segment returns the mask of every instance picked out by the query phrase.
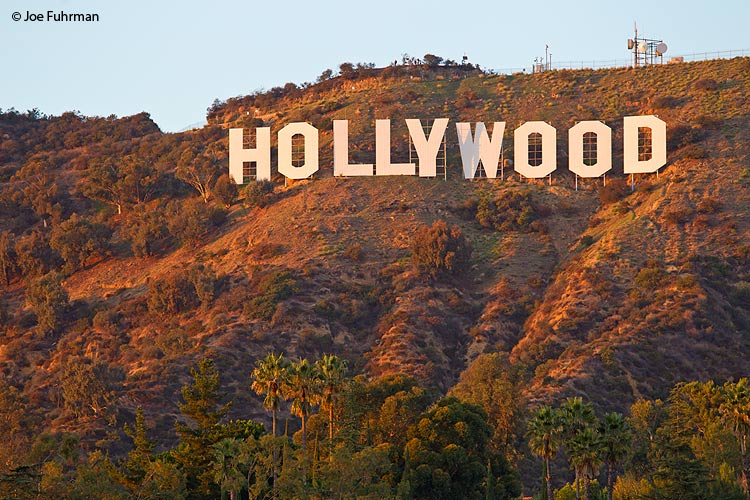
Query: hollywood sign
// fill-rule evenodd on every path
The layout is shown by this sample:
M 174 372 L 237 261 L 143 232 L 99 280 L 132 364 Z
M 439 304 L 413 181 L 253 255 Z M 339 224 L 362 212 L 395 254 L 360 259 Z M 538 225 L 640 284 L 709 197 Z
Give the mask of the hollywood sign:
M 446 117 L 434 120 L 427 135 L 419 119 L 405 119 L 406 123 L 419 163 L 391 163 L 391 127 L 389 118 L 375 120 L 375 164 L 349 164 L 348 120 L 333 120 L 333 176 L 352 177 L 356 176 L 415 175 L 422 177 L 437 177 L 437 157 L 444 140 L 449 121 Z M 666 164 L 666 123 L 657 116 L 626 116 L 623 121 L 623 161 L 625 174 L 653 173 Z M 569 170 L 580 177 L 589 178 L 600 177 L 612 169 L 612 133 L 610 127 L 599 121 L 581 121 L 569 129 Z M 513 169 L 520 175 L 527 178 L 545 178 L 557 169 L 557 130 L 546 122 L 532 121 L 523 124 L 514 131 L 514 150 Z M 460 122 L 456 126 L 464 178 L 471 179 L 476 177 L 480 160 L 488 178 L 497 178 L 506 122 L 494 122 L 491 135 L 483 122 L 476 122 L 473 135 L 471 124 Z M 308 123 L 289 123 L 278 132 L 278 172 L 290 179 L 307 179 L 319 170 L 319 131 Z M 255 180 L 271 180 L 271 132 L 269 126 L 255 129 L 255 148 L 245 147 L 243 128 L 232 128 L 229 132 L 229 173 L 237 184 L 245 183 L 244 163 L 255 163 Z M 292 144 L 294 135 L 304 138 L 304 162 L 296 166 L 292 159 Z M 535 155 L 530 155 L 530 144 L 535 149 Z M 590 149 L 585 153 L 585 141 Z

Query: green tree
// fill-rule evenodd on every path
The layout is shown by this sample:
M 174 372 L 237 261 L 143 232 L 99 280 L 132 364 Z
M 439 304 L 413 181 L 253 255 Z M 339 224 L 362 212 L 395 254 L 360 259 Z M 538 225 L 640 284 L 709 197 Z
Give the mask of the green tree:
M 649 455 L 656 443 L 658 430 L 664 425 L 667 419 L 667 413 L 663 401 L 658 399 L 653 401 L 640 399 L 631 405 L 629 412 L 628 422 L 632 432 L 632 446 L 625 463 L 625 469 L 630 471 L 638 477 L 644 477 L 650 474 L 652 466 L 649 460 Z
M 215 427 L 226 414 L 231 406 L 231 402 L 220 405 L 221 396 L 219 392 L 219 373 L 211 359 L 205 358 L 198 363 L 197 367 L 191 369 L 192 383 L 184 386 L 181 391 L 184 402 L 178 404 L 180 411 L 197 424 L 197 428 L 201 430 L 207 430 Z M 179 427 L 184 430 L 184 425 Z
M 373 436 L 373 445 L 387 443 L 400 450 L 405 445 L 409 429 L 416 424 L 426 411 L 429 405 L 434 402 L 434 395 L 419 386 L 415 385 L 386 396 L 380 407 L 375 409 L 376 419 L 372 430 Z
M 58 331 L 62 325 L 69 305 L 68 299 L 68 295 L 62 285 L 62 277 L 60 273 L 56 272 L 51 272 L 32 282 L 27 289 L 26 294 L 27 301 L 36 315 L 39 328 L 44 332 L 49 333 Z
M 628 422 L 622 414 L 614 412 L 605 415 L 599 429 L 603 451 L 603 460 L 607 467 L 607 490 L 608 500 L 612 500 L 614 487 L 615 473 L 618 466 L 626 457 L 631 444 L 631 436 Z
M 5 281 L 7 287 L 10 283 L 10 282 L 16 269 L 16 260 L 15 243 L 13 235 L 8 231 L 2 231 L 0 234 L 0 280 Z
M 553 491 L 551 477 L 550 461 L 556 454 L 559 448 L 563 430 L 562 418 L 556 410 L 549 406 L 543 406 L 534 413 L 528 424 L 527 431 L 527 436 L 529 440 L 529 445 L 531 452 L 543 458 L 544 464 L 544 469 L 543 482 L 546 487 L 545 495 L 547 500 L 553 500 Z
M 143 481 L 139 490 L 139 498 L 151 500 L 185 500 L 187 497 L 187 488 L 185 475 L 179 468 L 177 464 L 173 463 L 167 459 L 163 458 L 154 461 L 150 463 Z
M 293 415 L 300 417 L 301 421 L 302 439 L 302 446 L 305 451 L 307 448 L 307 419 L 310 414 L 313 405 L 317 403 L 319 395 L 319 387 L 320 379 L 318 371 L 315 366 L 309 363 L 307 359 L 302 359 L 291 364 L 284 391 L 286 399 L 291 400 L 291 411 Z
M 219 373 L 211 359 L 205 358 L 198 363 L 197 367 L 191 369 L 192 383 L 184 385 L 181 390 L 183 402 L 178 404 L 181 413 L 196 424 L 192 426 L 180 422 L 176 423 L 176 429 L 182 443 L 171 453 L 185 475 L 189 498 L 210 498 L 216 495 L 211 465 L 213 459 L 212 446 L 223 437 L 218 424 L 231 407 L 231 402 L 221 404 L 222 396 L 219 391 Z
M 393 494 L 388 479 L 393 473 L 394 465 L 391 461 L 392 449 L 387 443 L 373 447 L 368 446 L 359 451 L 352 450 L 347 447 L 340 447 L 335 450 L 335 456 L 333 461 L 323 464 L 320 473 L 320 481 L 325 491 L 329 492 L 329 498 L 350 498 L 377 499 L 392 498 Z
M 264 359 L 256 361 L 256 366 L 251 375 L 252 379 L 251 389 L 261 396 L 264 396 L 264 407 L 272 412 L 272 436 L 276 437 L 276 415 L 279 409 L 281 400 L 285 397 L 282 391 L 286 384 L 286 380 L 289 374 L 290 365 L 282 354 L 268 353 Z
M 719 407 L 719 411 L 723 419 L 734 435 L 738 442 L 740 448 L 741 470 L 741 481 L 743 489 L 746 495 L 750 495 L 748 491 L 748 477 L 750 473 L 748 470 L 747 441 L 750 433 L 750 383 L 747 378 L 742 378 L 737 383 L 726 382 L 722 388 L 723 401 Z
M 555 491 L 555 495 L 554 500 L 574 500 L 576 497 L 576 493 L 575 486 L 567 482 L 563 487 Z M 591 500 L 605 500 L 606 498 L 605 491 L 595 478 L 590 482 L 589 489 L 589 495 Z
M 601 439 L 597 429 L 593 427 L 586 427 L 578 430 L 575 436 L 569 440 L 567 446 L 571 461 L 580 476 L 582 476 L 584 481 L 584 499 L 589 500 L 590 488 L 590 481 L 598 472 L 598 468 L 601 463 L 602 446 Z M 576 494 L 579 495 L 578 490 L 578 486 L 576 486 Z
M 667 422 L 674 435 L 674 439 L 688 445 L 697 458 L 708 468 L 710 477 L 714 479 L 719 477 L 722 464 L 730 464 L 739 468 L 741 460 L 738 444 L 731 430 L 722 419 L 720 409 L 724 399 L 721 388 L 712 381 L 702 382 L 683 382 L 676 384 L 670 392 L 668 400 L 669 417 Z
M 352 79 L 356 77 L 356 70 L 354 64 L 348 62 L 344 62 L 339 65 L 339 71 L 342 78 L 347 79 Z
M 66 497 L 74 499 L 126 500 L 128 497 L 126 490 L 116 481 L 117 476 L 117 472 L 111 461 L 101 451 L 97 450 L 89 454 L 86 463 L 79 466 L 76 472 L 76 478 L 69 493 Z
M 169 235 L 165 219 L 166 217 L 162 210 L 158 209 L 151 211 L 133 211 L 133 214 L 125 222 L 120 232 L 122 237 L 128 239 L 134 256 L 139 257 L 148 257 L 156 254 L 165 247 Z
M 510 469 L 502 456 L 491 453 L 488 444 L 493 430 L 486 420 L 485 412 L 479 407 L 448 396 L 439 401 L 409 430 L 407 443 L 404 451 L 405 469 L 400 490 L 411 498 L 420 499 L 440 499 L 449 498 L 482 499 L 488 496 L 499 499 L 515 498 L 521 493 L 517 481 L 508 482 L 508 476 L 515 476 Z
M 59 201 L 60 196 L 59 189 L 59 184 L 50 171 L 51 167 L 50 163 L 45 160 L 33 160 L 25 165 L 15 174 L 14 179 L 22 184 L 25 198 L 36 214 L 42 221 L 45 228 L 48 226 L 49 219 L 54 216 L 59 216 L 62 212 L 62 207 Z
M 241 454 L 241 442 L 235 438 L 226 438 L 213 445 L 212 449 L 214 457 L 213 466 L 214 478 L 216 482 L 220 487 L 220 498 L 223 500 L 225 491 L 229 492 L 230 500 L 236 500 L 242 487 L 245 483 L 245 475 L 240 466 Z
M 65 363 L 60 378 L 60 386 L 65 407 L 73 413 L 75 417 L 91 416 L 114 417 L 116 408 L 117 394 L 124 379 L 124 374 L 121 369 L 111 367 L 104 362 L 92 360 L 88 358 L 72 358 Z
M 658 500 L 669 500 L 673 499 L 688 500 L 707 500 L 708 496 L 708 471 L 696 458 L 688 446 L 672 437 L 669 427 L 659 429 L 656 442 L 649 456 L 653 469 L 651 477 L 654 486 L 653 497 Z
M 131 484 L 140 484 L 145 477 L 150 466 L 151 462 L 153 447 L 153 442 L 148 438 L 147 434 L 143 409 L 139 406 L 136 411 L 135 422 L 133 428 L 125 424 L 124 431 L 129 438 L 133 441 L 133 448 L 128 454 L 125 462 L 126 478 Z
M 175 176 L 195 189 L 206 204 L 209 200 L 214 182 L 220 175 L 220 159 L 215 148 L 206 148 L 208 149 L 198 148 L 187 149 L 181 156 L 178 162 L 175 172 Z
M 187 200 L 184 202 L 177 200 L 173 200 L 167 206 L 166 212 L 167 224 L 167 228 L 170 234 L 184 246 L 196 246 L 202 242 L 204 237 L 210 228 L 210 214 L 209 207 L 197 200 Z
M 33 431 L 35 424 L 34 414 L 25 395 L 7 381 L 4 377 L 0 377 L 0 433 L 3 437 L 3 444 L 0 448 L 0 471 L 23 465 L 21 460 L 33 436 Z
M 449 395 L 457 397 L 463 401 L 478 405 L 484 409 L 488 416 L 488 422 L 492 425 L 494 432 L 490 442 L 494 451 L 501 453 L 512 463 L 520 457 L 517 444 L 518 437 L 523 435 L 523 429 L 519 427 L 525 419 L 526 402 L 522 391 L 525 375 L 522 368 L 511 364 L 506 353 L 492 353 L 479 355 L 460 376 L 458 383 L 450 390 Z
M 587 429 L 598 427 L 598 421 L 594 413 L 593 406 L 589 403 L 584 403 L 581 397 L 575 397 L 573 398 L 567 398 L 560 407 L 560 413 L 562 418 L 564 439 L 564 444 L 567 451 L 572 455 L 571 451 L 572 441 L 577 438 L 579 433 Z M 576 464 L 576 461 L 571 461 L 575 474 L 575 479 L 577 499 L 580 499 L 580 477 L 582 472 Z
M 329 457 L 331 461 L 333 460 L 334 440 L 334 412 L 338 402 L 339 394 L 345 383 L 346 361 L 339 358 L 336 355 L 324 354 L 322 358 L 316 361 L 316 366 L 320 379 L 322 387 L 320 398 L 321 409 L 328 411 L 328 424 L 330 453 Z
M 121 158 L 111 158 L 97 159 L 89 165 L 80 190 L 86 197 L 112 205 L 116 208 L 118 214 L 122 214 L 124 207 L 146 202 L 156 194 L 161 179 L 160 174 L 156 169 L 140 158 L 131 155 Z
M 443 58 L 439 56 L 432 54 L 428 53 L 423 56 L 423 60 L 426 65 L 432 68 L 436 68 L 443 62 Z

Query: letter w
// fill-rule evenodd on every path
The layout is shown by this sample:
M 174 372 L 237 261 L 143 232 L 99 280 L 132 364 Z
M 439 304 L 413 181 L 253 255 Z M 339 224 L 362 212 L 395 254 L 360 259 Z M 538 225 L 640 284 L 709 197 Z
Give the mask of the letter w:
M 476 127 L 475 137 L 472 136 L 470 123 L 456 123 L 456 125 L 465 180 L 475 178 L 480 159 L 488 178 L 496 179 L 505 126 L 506 122 L 494 122 L 492 136 L 490 137 L 483 122 L 477 122 Z

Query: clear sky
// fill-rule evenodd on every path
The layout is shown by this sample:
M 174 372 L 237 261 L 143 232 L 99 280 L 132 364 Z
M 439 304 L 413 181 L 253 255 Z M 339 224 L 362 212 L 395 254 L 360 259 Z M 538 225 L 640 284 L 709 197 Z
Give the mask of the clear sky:
M 467 53 L 470 62 L 495 70 L 530 67 L 535 57 L 543 56 L 546 43 L 554 61 L 626 60 L 630 55 L 625 44 L 637 20 L 640 35 L 662 39 L 669 45 L 668 56 L 734 49 L 749 49 L 750 2 L 733 0 L 576 1 L 394 0 L 277 0 L 271 1 L 189 0 L 169 2 L 154 0 L 1 0 L 0 11 L 0 108 L 24 111 L 35 107 L 50 115 L 76 109 L 85 115 L 124 116 L 147 110 L 164 131 L 175 131 L 205 119 L 206 109 L 216 97 L 223 99 L 290 82 L 313 81 L 326 68 L 336 69 L 341 62 L 371 62 L 383 67 L 406 54 L 417 57 L 430 53 L 457 60 Z M 41 12 L 98 13 L 100 22 L 25 22 L 26 12 Z M 13 21 L 15 11 L 22 15 L 22 21 Z

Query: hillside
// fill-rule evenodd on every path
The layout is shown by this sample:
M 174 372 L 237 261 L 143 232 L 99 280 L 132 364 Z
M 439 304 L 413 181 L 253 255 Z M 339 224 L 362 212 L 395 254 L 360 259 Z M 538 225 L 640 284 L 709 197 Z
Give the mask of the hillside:
M 488 75 L 477 72 L 431 71 L 413 75 L 385 71 L 339 77 L 300 89 L 293 85 L 212 105 L 205 129 L 163 135 L 145 114 L 127 118 L 48 117 L 10 112 L 0 114 L 0 233 L 6 230 L 21 258 L 0 290 L 0 369 L 5 380 L 29 398 L 39 429 L 75 431 L 89 440 L 102 439 L 141 405 L 166 443 L 176 418 L 179 389 L 189 378 L 188 367 L 207 355 L 216 360 L 225 387 L 235 401 L 229 416 L 268 420 L 260 400 L 249 391 L 249 374 L 256 360 L 272 351 L 314 358 L 331 351 L 348 360 L 350 371 L 372 377 L 405 372 L 446 393 L 479 353 L 505 352 L 529 373 L 526 395 L 531 401 L 555 401 L 582 394 L 601 409 L 623 410 L 638 398 L 664 397 L 676 381 L 739 378 L 750 369 L 750 109 L 750 59 L 739 58 L 633 69 L 556 71 L 534 75 Z M 273 132 L 294 121 L 309 121 L 321 130 L 321 170 L 313 180 L 284 184 L 281 178 L 262 205 L 203 203 L 176 174 L 177 165 L 206 154 L 221 172 L 226 170 L 227 127 L 269 125 Z M 549 184 L 508 175 L 505 180 L 463 181 L 453 123 L 459 121 L 506 121 L 506 154 L 512 154 L 511 130 L 528 120 L 545 120 L 558 129 L 558 168 Z M 392 118 L 394 161 L 409 157 L 404 118 L 450 118 L 448 180 L 412 178 L 332 178 L 331 119 L 348 119 L 353 162 L 374 160 L 374 119 Z M 411 244 L 417 227 L 437 220 L 459 226 L 473 248 L 470 264 L 458 275 L 433 279 L 418 273 L 411 262 Z M 668 123 L 668 164 L 657 176 L 637 176 L 633 194 L 622 175 L 622 117 L 655 113 Z M 578 191 L 567 168 L 567 129 L 577 121 L 601 119 L 613 128 L 614 169 L 604 190 L 601 179 L 580 181 Z M 114 383 L 118 414 L 76 408 L 62 388 L 72 363 L 100 364 Z M 34 276 L 65 267 L 63 285 L 71 303 L 55 327 L 43 332 L 25 296 Z M 74 266 L 62 255 L 41 255 L 55 246 L 54 230 L 75 213 L 102 229 L 107 240 Z M 95 170 L 109 161 L 134 165 L 122 185 L 138 187 L 136 195 L 120 193 L 122 214 L 91 187 Z M 180 276 L 211 285 L 210 294 L 195 284 L 194 300 L 160 302 Z M 140 252 L 132 242 L 144 237 L 150 247 Z

